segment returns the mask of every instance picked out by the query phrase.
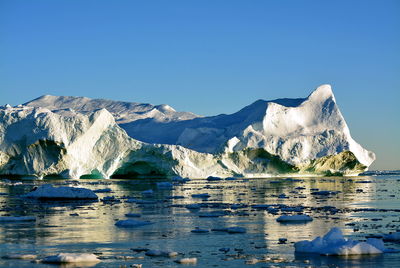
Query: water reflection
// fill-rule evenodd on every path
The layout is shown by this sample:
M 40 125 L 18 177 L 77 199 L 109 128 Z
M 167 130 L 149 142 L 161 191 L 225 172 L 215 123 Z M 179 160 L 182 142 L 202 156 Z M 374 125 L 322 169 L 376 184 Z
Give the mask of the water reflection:
M 177 266 L 172 260 L 146 258 L 128 262 L 115 257 L 119 256 L 133 256 L 132 247 L 144 247 L 155 249 L 172 250 L 185 253 L 187 257 L 199 256 L 199 266 L 215 263 L 237 267 L 243 267 L 244 259 L 236 259 L 227 255 L 238 253 L 234 249 L 243 249 L 243 256 L 280 256 L 296 261 L 296 266 L 306 265 L 303 260 L 308 260 L 315 266 L 332 265 L 356 266 L 400 261 L 400 256 L 395 254 L 359 259 L 345 259 L 314 256 L 294 256 L 293 242 L 323 235 L 334 226 L 342 227 L 345 235 L 351 235 L 361 240 L 367 233 L 385 233 L 395 230 L 396 226 L 387 225 L 400 217 L 397 211 L 356 211 L 360 208 L 387 208 L 400 207 L 399 201 L 392 193 L 399 194 L 398 178 L 391 176 L 381 177 L 281 179 L 260 179 L 212 182 L 201 180 L 193 180 L 185 184 L 176 185 L 171 189 L 157 189 L 157 180 L 146 181 L 140 180 L 129 181 L 125 180 L 82 180 L 78 183 L 83 187 L 97 189 L 112 188 L 112 193 L 98 193 L 100 198 L 113 195 L 121 202 L 96 202 L 90 203 L 72 202 L 39 202 L 20 199 L 19 195 L 30 190 L 36 184 L 44 183 L 39 181 L 20 184 L 2 181 L 0 187 L 0 215 L 34 215 L 38 220 L 34 223 L 0 223 L 0 252 L 4 255 L 15 253 L 32 253 L 44 256 L 62 252 L 94 252 L 99 254 L 104 261 L 95 267 L 105 267 L 118 264 L 139 263 L 169 267 Z M 312 222 L 304 224 L 282 224 L 275 222 L 284 205 L 288 207 L 303 207 L 303 212 L 315 218 Z M 149 220 L 155 224 L 132 229 L 115 227 L 115 222 L 120 219 L 126 219 L 125 213 L 140 213 L 142 220 Z M 209 229 L 230 227 L 241 226 L 247 229 L 247 234 L 230 234 L 218 232 L 212 232 L 205 234 L 194 234 L 190 232 L 196 227 Z M 31 262 L 22 261 L 0 260 L 0 266 L 12 265 L 17 262 L 19 267 L 33 267 Z M 213 218 L 199 217 L 200 213 L 224 211 L 225 216 Z M 252 205 L 273 205 L 279 209 L 274 213 L 265 209 L 254 209 Z M 144 200 L 157 200 L 154 204 L 127 203 L 128 198 Z M 184 205 L 198 203 L 203 205 L 200 211 L 189 211 Z M 310 193 L 324 189 L 336 193 L 328 196 L 314 195 Z M 206 199 L 193 198 L 192 194 L 209 193 L 211 197 Z M 142 190 L 154 189 L 154 196 L 142 196 Z M 356 223 L 362 229 L 358 232 L 354 232 L 355 227 L 347 223 Z M 285 238 L 289 241 L 285 244 L 278 244 L 279 238 Z M 381 217 L 381 227 L 376 227 L 376 217 Z M 225 253 L 218 250 L 222 248 L 229 248 L 231 252 Z M 38 267 L 46 267 L 46 264 L 34 264 Z M 176 200 L 170 196 L 184 196 Z M 50 181 L 56 184 L 65 183 L 58 181 Z M 335 207 L 337 211 L 323 207 Z

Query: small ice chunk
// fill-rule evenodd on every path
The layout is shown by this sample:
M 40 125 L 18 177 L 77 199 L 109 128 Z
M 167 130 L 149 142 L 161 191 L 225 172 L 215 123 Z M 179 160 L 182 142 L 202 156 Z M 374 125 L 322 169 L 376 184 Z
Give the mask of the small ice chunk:
M 283 215 L 279 217 L 278 217 L 276 221 L 279 222 L 287 223 L 290 222 L 305 222 L 312 221 L 313 219 L 313 218 L 307 215 L 303 214 L 299 215 Z
M 97 195 L 90 189 L 64 186 L 62 187 L 54 187 L 50 184 L 44 184 L 32 191 L 22 196 L 26 198 L 47 199 L 94 199 L 98 199 Z
M 178 255 L 178 253 L 173 251 L 154 250 L 149 250 L 144 254 L 151 257 L 174 257 Z
M 176 263 L 183 264 L 196 264 L 197 262 L 197 258 L 183 258 L 181 259 L 175 260 Z
M 121 227 L 125 227 L 129 228 L 138 227 L 146 225 L 149 225 L 153 223 L 148 221 L 144 221 L 138 220 L 129 219 L 127 220 L 120 220 L 115 223 L 116 226 Z
M 6 255 L 1 257 L 4 259 L 23 259 L 21 260 L 36 259 L 37 257 L 37 255 L 29 254 L 15 254 L 11 255 Z
M 36 217 L 32 216 L 14 216 L 16 217 L 10 216 L 1 216 L 0 218 L 0 222 L 19 222 L 32 221 L 36 221 Z
M 100 262 L 96 255 L 92 254 L 84 253 L 58 253 L 60 254 L 45 257 L 42 261 L 42 262 L 47 263 L 72 263 L 91 262 Z

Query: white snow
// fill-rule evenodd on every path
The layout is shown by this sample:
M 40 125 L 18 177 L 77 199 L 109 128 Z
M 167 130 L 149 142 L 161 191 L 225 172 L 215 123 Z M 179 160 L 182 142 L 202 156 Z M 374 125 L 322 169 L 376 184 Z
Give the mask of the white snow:
M 19 222 L 32 221 L 36 221 L 36 217 L 34 216 L 0 216 L 0 223 L 3 222 Z
M 54 187 L 50 184 L 43 184 L 33 191 L 22 196 L 26 198 L 45 199 L 98 199 L 97 195 L 90 189 L 74 187 L 65 186 L 59 187 Z
M 294 244 L 295 252 L 300 253 L 312 253 L 324 255 L 355 255 L 376 254 L 380 254 L 385 252 L 386 250 L 381 239 L 369 239 L 365 242 L 356 241 L 349 239 L 345 239 L 340 229 L 338 228 L 332 228 L 329 232 L 322 237 L 318 237 L 311 241 L 306 240 L 304 241 L 297 242 Z
M 84 253 L 58 253 L 60 254 L 45 257 L 42 261 L 42 262 L 47 263 L 80 263 L 89 262 L 91 263 L 100 262 L 96 255 L 92 254 Z
M 303 222 L 312 221 L 313 219 L 313 218 L 307 215 L 303 214 L 299 215 L 282 215 L 279 217 L 278 217 L 276 221 L 279 222 Z

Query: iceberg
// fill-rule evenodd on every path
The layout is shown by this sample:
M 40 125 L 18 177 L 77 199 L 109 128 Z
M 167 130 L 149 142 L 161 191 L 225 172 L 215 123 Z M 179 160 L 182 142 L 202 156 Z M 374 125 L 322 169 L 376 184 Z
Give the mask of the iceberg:
M 375 154 L 363 148 L 351 137 L 349 129 L 337 105 L 331 87 L 327 85 L 321 85 L 306 98 L 298 99 L 280 99 L 269 101 L 259 100 L 233 114 L 204 117 L 187 112 L 178 112 L 168 105 L 157 105 L 122 102 L 81 97 L 52 96 L 46 95 L 16 107 L 6 106 L 0 107 L 0 175 L 19 176 L 78 178 L 185 177 L 199 178 L 260 177 L 306 175 L 355 175 L 365 171 L 375 158 Z

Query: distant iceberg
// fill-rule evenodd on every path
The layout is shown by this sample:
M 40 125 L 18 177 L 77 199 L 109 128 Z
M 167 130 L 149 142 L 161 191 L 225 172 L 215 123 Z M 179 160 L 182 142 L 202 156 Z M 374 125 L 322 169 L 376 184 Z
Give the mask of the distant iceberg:
M 339 110 L 330 85 L 321 85 L 305 99 L 280 99 L 269 101 L 259 100 L 234 114 L 203 117 L 187 112 L 178 112 L 168 105 L 156 105 L 113 101 L 80 97 L 71 97 L 43 96 L 17 107 L 4 106 L 0 108 L 0 174 L 12 176 L 35 176 L 39 178 L 53 176 L 68 178 L 124 178 L 145 176 L 158 177 L 171 177 L 175 176 L 199 178 L 206 178 L 210 176 L 225 177 L 264 177 L 290 175 L 355 175 L 367 170 L 375 158 L 374 153 L 366 150 L 353 140 L 347 125 Z

